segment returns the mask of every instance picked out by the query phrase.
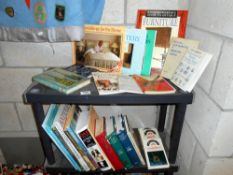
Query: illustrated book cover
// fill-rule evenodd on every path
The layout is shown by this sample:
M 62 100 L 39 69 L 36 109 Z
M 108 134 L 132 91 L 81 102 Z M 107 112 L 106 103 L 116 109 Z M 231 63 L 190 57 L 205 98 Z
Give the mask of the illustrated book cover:
M 169 48 L 170 46 L 170 39 L 173 37 L 179 37 L 183 38 L 185 37 L 186 29 L 187 22 L 188 12 L 187 10 L 138 10 L 137 16 L 136 27 L 138 28 L 150 30 L 156 30 L 157 34 L 154 48 L 153 52 L 153 56 L 151 68 L 151 74 L 160 74 Z
M 160 137 L 156 128 L 139 128 L 139 133 L 143 147 L 144 153 L 145 153 L 146 161 L 148 169 L 154 169 L 169 168 L 170 165 L 164 148 L 162 141 Z
M 75 169 L 75 170 L 80 171 L 81 171 L 81 168 L 79 164 L 76 160 L 75 158 L 63 143 L 63 142 L 57 134 L 56 135 L 53 129 L 52 130 L 52 125 L 58 110 L 59 106 L 60 105 L 53 104 L 51 105 L 50 105 L 49 109 L 42 124 L 42 127 L 51 139 L 53 142 L 63 154 Z
M 133 167 L 133 166 L 127 154 L 118 137 L 116 132 L 115 121 L 115 117 L 113 116 L 109 116 L 111 117 L 106 117 L 106 129 L 107 139 L 117 154 L 121 162 L 123 163 L 124 167 L 128 169 Z
M 115 117 L 116 123 L 116 132 L 119 139 L 122 145 L 126 151 L 127 154 L 132 164 L 136 167 L 137 167 L 142 165 L 139 157 L 129 137 L 128 136 L 127 132 L 125 128 L 125 123 L 123 114 L 121 114 Z
M 99 168 L 99 167 L 95 161 L 94 160 L 94 159 L 88 151 L 87 149 L 80 139 L 76 134 L 74 130 L 75 128 L 76 122 L 76 118 L 77 120 L 80 110 L 78 106 L 74 105 L 75 104 L 71 105 L 71 106 L 67 115 L 67 117 L 63 127 L 63 129 L 68 138 L 69 138 L 75 147 L 79 152 L 80 154 L 86 162 L 90 168 L 90 169 L 94 171 L 95 170 Z
M 159 78 L 156 76 L 146 77 L 135 75 L 133 77 L 134 79 L 137 83 L 141 89 L 143 93 L 148 94 L 171 94 L 176 92 L 176 90 L 168 81 L 163 78 L 159 77 Z
M 90 79 L 79 75 L 73 72 L 71 72 L 61 68 L 56 68 L 49 70 L 37 75 L 33 76 L 32 79 L 32 80 L 56 90 L 57 90 L 60 92 L 67 94 L 69 94 L 89 84 L 90 84 Z
M 58 110 L 53 122 L 52 127 L 52 128 L 57 135 L 59 135 L 64 143 L 73 155 L 75 158 L 79 163 L 83 169 L 85 171 L 89 171 L 90 169 L 89 167 L 79 152 L 71 141 L 67 136 L 63 130 L 63 127 L 65 123 L 66 119 L 67 116 L 71 107 L 71 105 L 65 104 L 60 104 L 58 108 Z
M 145 50 L 145 46 L 146 40 L 147 31 L 143 29 L 126 28 L 125 45 L 124 56 L 123 61 L 122 74 L 127 75 L 131 75 L 136 74 L 140 75 L 141 73 L 143 62 Z
M 156 38 L 156 34 L 157 34 L 155 30 L 147 30 L 146 45 L 144 57 L 142 68 L 141 75 L 148 76 L 150 75 L 151 69 L 152 58 L 153 56 L 154 45 Z
M 93 106 L 89 106 L 91 107 L 87 110 L 83 110 L 78 117 L 75 129 L 75 133 L 77 134 L 84 144 L 89 152 L 93 157 L 95 161 L 98 165 L 100 169 L 100 170 L 105 171 L 112 169 L 110 168 L 114 169 L 114 168 L 103 151 L 101 147 L 98 143 L 95 138 L 94 131 L 95 133 L 95 121 L 98 117 L 98 116 Z
M 109 160 L 112 164 L 115 170 L 119 170 L 124 168 L 124 166 L 120 160 L 114 149 L 112 147 L 110 143 L 108 142 L 106 132 L 106 128 L 105 117 L 100 117 L 96 119 L 95 136 L 95 137 L 97 141 L 101 147 L 102 149 L 105 153 Z
M 122 93 L 133 93 L 142 94 L 142 92 L 140 88 L 131 76 L 125 75 L 121 75 L 114 73 L 92 72 L 94 73 L 92 73 L 94 81 L 94 82 L 98 91 L 100 95 L 106 95 Z
M 186 39 L 180 38 L 172 38 L 171 43 L 164 65 L 162 71 L 161 76 L 167 78 L 167 79 L 171 79 L 173 75 L 185 54 L 189 48 L 193 48 L 197 49 L 199 44 L 199 42 L 195 40 Z
M 186 53 L 178 66 L 173 76 L 172 75 L 171 81 L 177 86 L 184 91 L 186 91 L 191 92 L 197 82 L 201 76 L 205 69 L 209 63 L 212 57 L 212 55 L 206 52 L 202 51 L 198 49 L 188 49 Z
M 96 68 L 101 71 L 108 72 L 121 72 L 122 64 L 123 63 L 125 35 L 125 27 L 106 25 L 85 25 L 84 28 L 85 33 L 84 37 L 81 41 L 73 42 L 72 46 L 73 50 L 73 64 L 81 64 L 85 65 L 89 67 Z

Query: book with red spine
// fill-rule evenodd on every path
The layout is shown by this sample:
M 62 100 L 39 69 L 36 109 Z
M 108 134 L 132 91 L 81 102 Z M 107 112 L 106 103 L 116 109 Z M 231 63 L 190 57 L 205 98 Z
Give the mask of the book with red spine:
M 115 170 L 119 170 L 124 168 L 124 167 L 123 163 L 122 163 L 114 150 L 111 145 L 108 141 L 106 137 L 107 137 L 106 133 L 105 124 L 105 119 L 104 117 L 100 117 L 96 119 L 95 136 L 95 137 L 97 141 L 101 147 L 103 151 L 111 163 Z

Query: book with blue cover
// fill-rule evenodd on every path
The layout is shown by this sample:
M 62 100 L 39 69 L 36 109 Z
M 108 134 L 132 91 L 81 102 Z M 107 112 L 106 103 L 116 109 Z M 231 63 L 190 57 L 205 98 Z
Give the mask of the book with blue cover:
M 69 151 L 60 139 L 55 133 L 52 128 L 52 125 L 58 110 L 59 106 L 60 105 L 52 104 L 49 109 L 47 114 L 43 122 L 42 127 L 51 139 L 56 145 L 58 148 L 63 154 L 71 164 L 77 171 L 81 171 L 81 168 L 79 164 L 75 159 L 74 157 Z
M 125 45 L 124 57 L 123 61 L 122 74 L 129 75 L 137 74 L 140 75 L 141 73 L 143 63 L 145 48 L 146 39 L 147 31 L 142 29 L 133 29 L 130 28 L 126 30 Z
M 135 167 L 140 166 L 142 165 L 140 159 L 135 150 L 134 147 L 129 138 L 127 132 L 125 128 L 124 116 L 121 114 L 116 117 L 116 132 L 118 137 L 126 152 L 132 163 Z

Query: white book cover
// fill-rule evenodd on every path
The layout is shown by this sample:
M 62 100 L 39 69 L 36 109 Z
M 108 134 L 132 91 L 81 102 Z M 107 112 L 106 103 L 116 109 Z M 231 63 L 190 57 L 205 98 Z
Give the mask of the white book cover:
M 91 109 L 89 110 L 85 110 L 79 113 L 75 130 L 75 132 L 77 135 L 81 140 L 86 147 L 89 152 L 93 157 L 95 161 L 98 165 L 102 171 L 106 171 L 111 169 L 112 167 L 111 163 L 109 161 L 96 140 L 93 134 L 95 133 L 90 133 L 93 131 L 90 131 L 90 127 L 96 127 L 94 126 L 89 126 L 90 124 L 90 110 L 94 110 L 95 109 Z M 91 123 L 91 125 L 95 125 L 95 123 Z M 93 108 L 92 106 L 91 108 Z
M 121 75 L 114 73 L 92 72 L 94 73 L 92 73 L 96 87 L 100 95 L 106 95 L 122 93 L 135 93 L 142 94 L 142 91 L 132 77 L 127 75 Z
M 71 107 L 71 105 L 68 105 L 63 104 L 59 105 L 59 108 L 54 120 L 52 127 L 52 128 L 56 128 L 56 130 L 57 130 L 64 141 L 69 148 L 69 149 L 73 154 L 76 158 L 85 171 L 89 171 L 90 169 L 89 167 L 75 147 L 71 141 L 64 132 L 63 129 L 63 127 L 65 123 L 68 112 Z
M 182 38 L 172 38 L 170 47 L 168 53 L 166 57 L 165 62 L 162 69 L 161 76 L 166 78 L 171 79 L 173 75 L 185 54 L 189 48 L 193 48 L 197 49 L 199 44 L 199 42 L 195 40 L 186 39 Z
M 197 82 L 207 66 L 210 61 L 212 57 L 212 55 L 198 49 L 188 49 L 184 57 L 177 68 L 171 80 L 174 84 L 180 88 L 185 91 L 191 92 Z
M 168 159 L 162 142 L 159 136 L 158 132 L 156 128 L 139 128 L 139 133 L 142 143 L 148 169 L 156 169 L 169 168 L 170 165 Z

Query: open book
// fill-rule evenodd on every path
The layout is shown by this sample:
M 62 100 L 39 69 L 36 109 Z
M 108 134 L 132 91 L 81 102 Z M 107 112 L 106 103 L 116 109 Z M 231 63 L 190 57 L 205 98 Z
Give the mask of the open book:
M 135 93 L 142 94 L 142 92 L 138 85 L 137 84 L 133 79 L 131 76 L 124 75 L 120 75 L 115 73 L 108 73 L 94 72 L 92 73 L 94 80 L 95 84 L 100 95 L 107 95 L 111 94 L 126 93 L 124 92 L 131 93 Z

